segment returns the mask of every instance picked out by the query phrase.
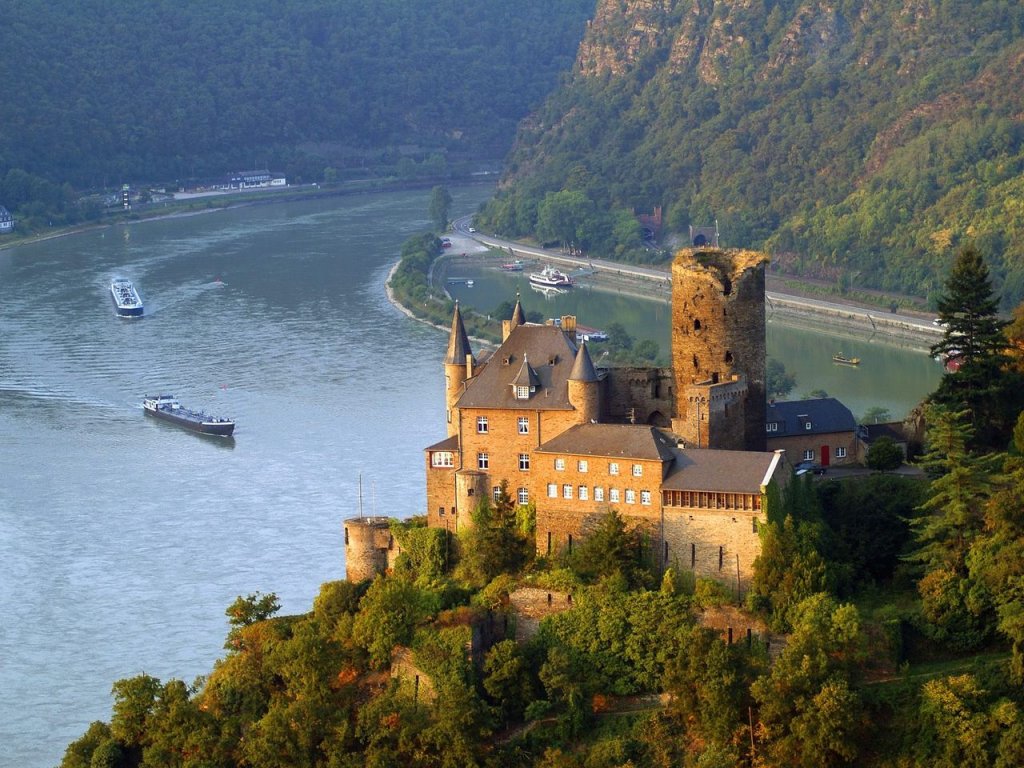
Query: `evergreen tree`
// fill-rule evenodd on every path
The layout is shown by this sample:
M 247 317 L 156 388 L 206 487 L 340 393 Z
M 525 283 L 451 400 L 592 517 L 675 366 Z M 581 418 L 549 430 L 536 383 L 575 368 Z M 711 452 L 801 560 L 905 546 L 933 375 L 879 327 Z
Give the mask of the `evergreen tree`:
M 967 408 L 977 437 L 974 447 L 1005 448 L 1021 403 L 1020 376 L 1007 371 L 1007 340 L 1003 331 L 1008 323 L 997 316 L 998 298 L 994 297 L 989 271 L 980 253 L 974 247 L 966 247 L 959 253 L 946 283 L 945 294 L 938 299 L 938 315 L 945 328 L 943 338 L 931 348 L 932 355 L 946 358 L 956 369 L 944 376 L 938 388 L 931 396 L 930 401 L 954 409 Z

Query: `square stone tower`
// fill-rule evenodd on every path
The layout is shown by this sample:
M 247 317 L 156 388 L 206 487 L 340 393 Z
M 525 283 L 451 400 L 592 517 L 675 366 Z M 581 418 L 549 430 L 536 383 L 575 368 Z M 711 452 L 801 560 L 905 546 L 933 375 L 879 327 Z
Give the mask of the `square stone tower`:
M 689 445 L 736 450 L 765 451 L 765 389 L 766 367 L 765 318 L 765 267 L 769 257 L 761 252 L 737 249 L 689 248 L 678 251 L 672 266 L 672 355 L 676 398 L 673 428 Z

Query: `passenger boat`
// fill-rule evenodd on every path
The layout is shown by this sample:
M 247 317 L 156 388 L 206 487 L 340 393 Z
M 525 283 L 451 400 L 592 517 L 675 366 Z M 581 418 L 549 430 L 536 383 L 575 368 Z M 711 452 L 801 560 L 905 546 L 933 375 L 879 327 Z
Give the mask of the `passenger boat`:
M 524 271 L 525 264 L 522 260 L 516 259 L 516 260 L 502 264 L 501 269 L 505 271 L 516 272 Z
M 115 306 L 117 315 L 121 317 L 138 317 L 143 316 L 144 308 L 141 298 L 131 281 L 123 278 L 115 278 L 111 283 L 110 289 Z
M 547 264 L 541 272 L 537 273 L 531 273 L 528 280 L 533 284 L 545 287 L 564 288 L 568 288 L 572 286 L 572 280 L 569 276 Z
M 236 423 L 231 419 L 212 417 L 200 411 L 193 411 L 182 406 L 173 395 L 161 394 L 154 396 L 147 396 L 143 401 L 143 407 L 146 414 L 169 421 L 190 430 L 204 434 L 226 437 L 231 437 Z
M 856 366 L 860 364 L 860 359 L 856 357 L 846 357 L 841 353 L 833 355 L 832 359 L 834 363 L 852 366 Z
M 576 325 L 577 341 L 600 342 L 607 341 L 608 337 L 607 333 L 601 330 L 581 325 Z

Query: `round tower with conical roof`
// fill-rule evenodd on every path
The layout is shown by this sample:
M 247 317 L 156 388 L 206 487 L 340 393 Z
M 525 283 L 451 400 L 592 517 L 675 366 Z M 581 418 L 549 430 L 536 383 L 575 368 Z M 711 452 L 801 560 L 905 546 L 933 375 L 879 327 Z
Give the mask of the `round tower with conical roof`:
M 599 422 L 601 417 L 601 405 L 600 382 L 585 342 L 579 346 L 572 370 L 567 381 L 569 402 L 576 409 L 580 423 Z
M 466 381 L 473 376 L 475 361 L 463 323 L 458 303 L 456 301 L 445 364 L 447 433 L 450 437 L 458 432 L 458 424 L 455 415 L 456 404 L 464 389 Z

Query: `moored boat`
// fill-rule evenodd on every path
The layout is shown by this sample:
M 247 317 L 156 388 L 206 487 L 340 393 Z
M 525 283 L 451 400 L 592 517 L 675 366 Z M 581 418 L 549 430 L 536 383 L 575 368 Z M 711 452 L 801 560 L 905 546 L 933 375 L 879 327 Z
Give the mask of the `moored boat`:
M 847 357 L 841 353 L 833 355 L 832 359 L 834 363 L 852 366 L 856 366 L 860 364 L 860 359 L 856 357 Z
M 529 276 L 529 281 L 534 284 L 544 287 L 567 288 L 571 287 L 573 283 L 571 278 L 566 274 L 556 269 L 550 265 L 546 265 L 540 273 L 531 273 Z
M 143 401 L 143 407 L 146 414 L 169 421 L 190 430 L 204 434 L 226 437 L 232 436 L 236 423 L 230 419 L 209 416 L 201 411 L 194 411 L 181 405 L 173 395 L 161 394 L 153 396 L 147 396 Z
M 501 265 L 501 269 L 505 271 L 516 272 L 524 271 L 525 263 L 521 260 L 516 258 L 516 260 L 504 263 Z
M 110 289 L 118 317 L 139 317 L 143 315 L 144 307 L 141 298 L 131 281 L 123 278 L 115 278 L 111 283 Z

